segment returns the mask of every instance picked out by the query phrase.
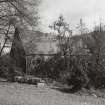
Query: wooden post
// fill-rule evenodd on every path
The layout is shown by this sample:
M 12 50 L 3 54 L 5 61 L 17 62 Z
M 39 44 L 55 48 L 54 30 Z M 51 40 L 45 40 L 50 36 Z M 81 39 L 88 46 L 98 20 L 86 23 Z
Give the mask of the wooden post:
M 27 56 L 26 57 L 26 73 L 28 76 L 28 67 Z

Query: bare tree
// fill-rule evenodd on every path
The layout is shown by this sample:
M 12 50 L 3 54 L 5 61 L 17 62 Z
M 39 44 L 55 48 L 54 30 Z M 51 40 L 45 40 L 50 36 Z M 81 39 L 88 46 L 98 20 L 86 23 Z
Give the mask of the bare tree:
M 69 24 L 67 22 L 65 22 L 63 15 L 61 15 L 59 17 L 58 20 L 53 22 L 53 24 L 49 26 L 51 29 L 53 29 L 53 30 L 57 31 L 58 42 L 59 41 L 59 48 L 60 48 L 60 50 L 64 55 L 65 51 L 70 47 L 68 46 L 68 48 L 66 48 L 67 47 L 67 43 L 69 43 L 70 39 L 72 35 L 72 30 L 70 28 Z M 66 45 L 65 47 L 64 45 Z M 66 49 L 65 48 L 66 48 Z M 69 50 L 70 50 L 70 49 Z
M 5 38 L 4 43 L 1 49 L 0 54 L 0 56 L 2 52 L 8 39 L 12 40 L 10 36 L 8 35 L 13 34 L 14 34 L 16 27 L 20 28 L 21 29 L 29 29 L 27 28 L 35 29 L 36 27 L 37 25 L 38 27 L 38 18 L 39 20 L 38 13 L 38 8 L 37 8 L 40 2 L 40 0 L 1 0 L 0 3 L 0 35 L 4 36 Z
M 72 30 L 71 31 L 69 24 L 67 22 L 66 23 L 64 18 L 63 15 L 60 15 L 57 21 L 54 21 L 52 25 L 50 25 L 50 28 L 55 30 L 55 32 L 56 30 L 58 34 L 57 35 L 59 43 L 59 47 L 61 56 L 63 55 L 64 56 L 65 64 L 66 66 L 67 64 L 67 69 L 69 72 L 70 68 L 70 58 L 72 50 L 71 44 L 72 46 L 71 42 Z
M 82 18 L 80 18 L 80 23 L 78 24 L 77 29 L 79 29 L 81 35 L 88 32 L 88 29 L 86 28 L 86 24 L 84 23 Z

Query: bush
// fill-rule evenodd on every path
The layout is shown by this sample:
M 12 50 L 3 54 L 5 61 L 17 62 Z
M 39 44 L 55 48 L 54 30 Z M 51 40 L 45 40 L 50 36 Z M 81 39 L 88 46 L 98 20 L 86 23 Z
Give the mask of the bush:
M 19 75 L 24 75 L 24 73 L 23 73 L 21 68 L 15 66 L 15 62 L 14 61 L 9 55 L 8 53 L 7 55 L 1 56 L 0 59 L 0 77 L 8 79 L 10 81 L 14 81 L 14 76 Z
M 70 59 L 65 59 L 64 57 L 57 55 L 58 56 L 54 56 L 46 61 L 41 62 L 41 64 L 39 64 L 37 68 L 34 69 L 32 75 L 33 73 L 36 77 L 37 76 L 44 78 L 47 78 L 53 81 L 57 81 L 63 83 L 63 84 L 72 85 L 73 89 L 74 90 L 78 90 L 82 88 L 86 88 L 89 89 L 94 87 L 96 88 L 105 87 L 105 72 L 102 67 L 101 67 L 97 65 L 96 66 L 94 60 L 90 60 L 93 58 L 90 56 L 84 56 L 86 57 L 80 56 L 71 56 Z M 68 65 L 67 64 L 67 62 L 70 62 L 70 64 Z M 69 66 L 69 70 L 68 67 Z
M 14 81 L 14 77 L 18 75 L 25 75 L 20 71 L 23 71 L 19 68 L 15 67 L 1 66 L 3 67 L 0 67 L 0 77 L 5 78 L 10 81 Z

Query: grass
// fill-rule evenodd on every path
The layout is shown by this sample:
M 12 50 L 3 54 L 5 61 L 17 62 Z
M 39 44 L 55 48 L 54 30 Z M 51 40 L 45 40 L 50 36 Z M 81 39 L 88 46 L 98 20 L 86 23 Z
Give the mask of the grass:
M 36 86 L 32 85 L 24 84 L 12 83 L 4 82 L 0 82 L 0 105 L 105 105 L 105 99 L 101 98 L 98 98 L 90 96 L 82 95 L 69 94 L 53 89 L 48 88 L 50 87 L 37 88 Z

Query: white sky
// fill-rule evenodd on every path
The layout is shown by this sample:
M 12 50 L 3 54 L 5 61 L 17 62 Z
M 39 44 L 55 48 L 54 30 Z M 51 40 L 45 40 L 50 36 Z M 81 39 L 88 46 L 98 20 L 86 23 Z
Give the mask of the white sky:
M 103 23 L 104 22 L 105 14 L 105 0 L 42 0 L 42 3 L 40 7 L 40 13 L 42 25 L 41 24 L 42 29 L 44 32 L 48 32 L 50 31 L 48 27 L 49 25 L 50 24 L 57 19 L 60 14 L 63 14 L 65 19 L 69 24 L 70 22 L 70 24 L 72 28 L 74 33 L 76 33 L 77 32 L 75 28 L 76 28 L 77 24 L 79 23 L 79 19 L 82 17 L 84 22 L 85 22 L 88 27 L 89 28 L 94 26 L 92 25 L 94 25 L 100 22 L 100 19 Z

